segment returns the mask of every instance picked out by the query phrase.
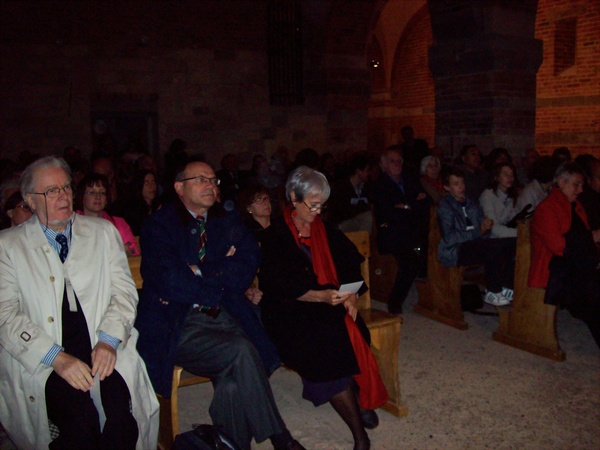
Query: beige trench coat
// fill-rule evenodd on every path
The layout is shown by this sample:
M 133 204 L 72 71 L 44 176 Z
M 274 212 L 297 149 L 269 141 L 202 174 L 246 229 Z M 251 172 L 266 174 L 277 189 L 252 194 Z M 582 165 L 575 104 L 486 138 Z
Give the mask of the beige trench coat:
M 121 340 L 117 353 L 116 368 L 125 380 L 131 393 L 133 414 L 139 427 L 138 449 L 156 449 L 159 419 L 158 403 L 143 362 L 136 350 L 137 332 L 133 327 L 138 299 L 125 254 L 122 241 L 115 227 L 104 219 L 74 215 L 70 250 L 64 268 L 57 253 L 49 244 L 35 215 L 21 226 L 1 231 L 0 239 L 0 420 L 18 449 L 47 449 L 50 440 L 44 390 L 46 381 L 52 370 L 40 362 L 52 345 L 62 341 L 61 309 L 64 286 L 64 270 L 67 272 L 87 320 L 92 346 L 96 344 L 100 330 Z M 97 379 L 91 393 L 100 412 L 102 426 L 104 417 L 99 400 L 99 384 Z

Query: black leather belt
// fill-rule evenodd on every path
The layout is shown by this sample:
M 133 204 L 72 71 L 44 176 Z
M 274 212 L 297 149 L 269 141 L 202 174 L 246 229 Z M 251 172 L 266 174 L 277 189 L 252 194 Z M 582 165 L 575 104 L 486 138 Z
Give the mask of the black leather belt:
M 220 307 L 211 306 L 213 307 L 211 307 L 207 306 L 199 305 L 195 307 L 194 306 L 194 310 L 206 315 L 212 318 L 217 318 L 220 313 Z

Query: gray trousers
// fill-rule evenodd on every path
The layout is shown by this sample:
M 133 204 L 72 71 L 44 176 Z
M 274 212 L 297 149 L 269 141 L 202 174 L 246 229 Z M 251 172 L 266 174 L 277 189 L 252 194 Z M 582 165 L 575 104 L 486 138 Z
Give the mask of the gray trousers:
M 252 438 L 260 442 L 285 430 L 285 425 L 279 413 L 258 352 L 232 318 L 223 309 L 218 317 L 214 319 L 193 309 L 186 318 L 177 349 L 176 364 L 191 373 L 211 378 L 214 388 L 214 395 L 209 411 L 213 424 L 222 428 L 242 449 L 249 449 Z

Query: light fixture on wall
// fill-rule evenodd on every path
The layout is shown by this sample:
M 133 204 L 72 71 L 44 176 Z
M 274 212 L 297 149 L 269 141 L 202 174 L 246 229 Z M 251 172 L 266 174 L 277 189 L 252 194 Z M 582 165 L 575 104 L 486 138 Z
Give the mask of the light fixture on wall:
M 370 65 L 371 63 L 372 68 L 378 68 L 380 64 L 381 63 L 377 60 L 371 60 L 371 61 Z

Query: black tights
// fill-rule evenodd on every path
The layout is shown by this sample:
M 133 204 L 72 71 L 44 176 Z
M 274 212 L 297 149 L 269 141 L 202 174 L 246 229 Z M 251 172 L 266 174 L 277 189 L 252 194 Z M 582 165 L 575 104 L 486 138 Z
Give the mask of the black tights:
M 356 395 L 352 389 L 349 386 L 346 390 L 339 393 L 332 397 L 329 401 L 335 410 L 341 417 L 351 430 L 354 440 L 354 450 L 366 450 L 370 449 L 370 442 L 367 434 L 362 424 L 359 406 Z

